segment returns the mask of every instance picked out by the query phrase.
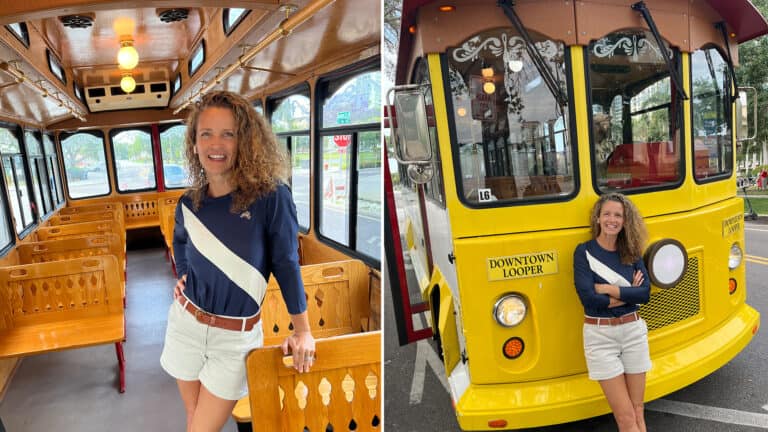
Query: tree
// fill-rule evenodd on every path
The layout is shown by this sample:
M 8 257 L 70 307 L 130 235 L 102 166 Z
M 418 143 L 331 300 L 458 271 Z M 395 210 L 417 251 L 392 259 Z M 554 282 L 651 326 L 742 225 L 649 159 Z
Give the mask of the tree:
M 386 72 L 386 77 L 390 82 L 394 82 L 395 78 L 396 62 L 401 20 L 402 0 L 384 0 L 384 27 L 383 31 L 384 45 L 383 50 L 384 52 L 382 66 Z
M 768 40 L 765 36 L 743 43 L 738 47 L 740 66 L 737 71 L 738 85 L 743 86 L 750 86 L 757 89 L 758 101 L 757 137 L 753 140 L 741 143 L 738 159 L 743 160 L 748 159 L 753 155 L 757 154 L 762 164 L 766 163 L 766 145 L 768 145 L 768 110 L 764 109 L 768 106 L 768 76 L 765 72 L 768 68 Z M 763 16 L 768 16 L 768 0 L 751 0 Z

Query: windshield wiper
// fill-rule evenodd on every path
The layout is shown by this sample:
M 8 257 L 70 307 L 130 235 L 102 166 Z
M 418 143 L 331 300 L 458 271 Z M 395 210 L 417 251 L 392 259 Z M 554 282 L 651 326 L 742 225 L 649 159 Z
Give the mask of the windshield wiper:
M 559 106 L 566 106 L 568 103 L 567 96 L 563 93 L 562 89 L 557 82 L 548 66 L 535 46 L 530 36 L 513 8 L 514 4 L 514 0 L 498 0 L 498 4 L 512 23 L 525 42 L 526 49 L 540 75 L 551 93 L 555 98 Z
M 661 37 L 650 13 L 643 1 L 639 1 L 631 6 L 632 9 L 640 12 L 645 20 L 661 52 L 672 80 L 679 96 L 683 100 L 689 99 L 680 82 L 671 58 L 668 57 L 667 51 Z
M 738 87 L 737 80 L 733 64 L 733 61 L 727 36 L 726 26 L 724 21 L 721 21 L 715 24 L 715 26 L 721 32 L 726 51 L 728 58 L 728 66 L 732 79 L 733 83 L 733 87 L 738 91 Z M 731 103 L 735 102 L 738 97 L 737 92 L 732 92 L 729 85 L 728 90 L 731 96 Z

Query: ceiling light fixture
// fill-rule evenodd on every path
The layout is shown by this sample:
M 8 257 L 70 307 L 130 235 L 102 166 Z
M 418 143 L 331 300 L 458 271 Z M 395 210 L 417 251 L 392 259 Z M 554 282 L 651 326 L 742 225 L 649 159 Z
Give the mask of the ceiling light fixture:
M 126 93 L 130 93 L 134 91 L 136 87 L 136 82 L 130 73 L 125 73 L 122 78 L 120 82 L 120 88 Z
M 121 47 L 118 52 L 117 59 L 118 64 L 120 69 L 126 70 L 130 70 L 134 68 L 138 65 L 139 59 L 139 55 L 137 51 L 133 46 L 133 39 L 127 38 L 120 41 Z

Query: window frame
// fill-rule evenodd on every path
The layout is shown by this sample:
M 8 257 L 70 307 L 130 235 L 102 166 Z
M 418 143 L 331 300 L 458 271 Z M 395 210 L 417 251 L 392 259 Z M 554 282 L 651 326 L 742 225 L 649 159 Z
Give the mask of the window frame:
M 315 158 L 313 162 L 314 173 L 313 191 L 314 201 L 311 205 L 314 216 L 314 224 L 316 235 L 319 241 L 352 257 L 358 259 L 375 268 L 380 268 L 382 256 L 377 259 L 358 250 L 357 243 L 357 225 L 358 215 L 357 206 L 359 195 L 358 185 L 359 175 L 357 164 L 359 160 L 359 134 L 367 132 L 377 132 L 381 141 L 383 134 L 381 126 L 383 118 L 374 123 L 337 126 L 322 128 L 323 106 L 326 99 L 331 96 L 328 92 L 328 87 L 330 83 L 338 81 L 346 81 L 363 74 L 376 71 L 381 71 L 381 58 L 376 56 L 329 73 L 318 78 L 314 89 L 313 100 L 315 116 L 313 139 L 314 143 L 313 147 Z M 322 224 L 322 210 L 323 182 L 319 181 L 323 166 L 323 138 L 335 135 L 351 135 L 351 141 L 348 145 L 349 162 L 347 170 L 349 187 L 346 215 L 349 226 L 348 237 L 349 245 L 345 245 L 323 234 L 320 228 Z M 384 146 L 382 142 L 381 164 L 383 173 L 384 156 L 383 151 Z M 381 204 L 383 209 L 383 194 Z M 379 225 L 384 225 L 381 219 Z M 381 191 L 383 191 L 383 178 L 382 183 Z
M 4 158 L 8 157 L 11 165 L 12 172 L 10 173 L 14 182 L 15 189 L 18 189 L 18 182 L 15 161 L 17 157 L 21 159 L 21 163 L 25 178 L 26 190 L 29 201 L 32 204 L 33 192 L 30 188 L 30 173 L 26 162 L 27 158 L 24 140 L 24 130 L 21 126 L 11 123 L 0 122 L 0 128 L 8 129 L 16 139 L 19 146 L 19 153 L 4 153 L 0 152 L 0 169 L 4 169 Z M 24 225 L 24 210 L 21 202 L 21 198 L 17 196 L 17 200 L 19 207 L 19 214 L 21 218 L 21 230 L 17 231 L 12 221 L 12 216 L 13 210 L 10 205 L 10 196 L 8 186 L 5 181 L 5 174 L 3 171 L 2 181 L 7 197 L 9 225 L 13 227 L 12 232 L 18 239 L 24 239 L 28 234 L 32 232 L 37 225 L 36 215 L 30 211 L 32 219 L 29 224 Z
M 86 130 L 71 132 L 62 132 L 58 137 L 62 156 L 61 165 L 63 169 L 62 183 L 66 184 L 66 193 L 65 202 L 67 199 L 74 201 L 89 199 L 108 196 L 112 194 L 112 184 L 109 172 L 109 166 L 105 135 L 102 130 L 96 129 L 89 129 L 91 130 Z M 88 134 L 101 139 L 102 143 L 102 149 L 105 160 L 105 165 L 104 167 L 107 172 L 107 193 L 95 195 L 90 195 L 82 197 L 72 197 L 70 187 L 68 182 L 66 179 L 68 178 L 66 165 L 63 159 L 63 141 L 70 137 L 83 133 Z
M 12 23 L 6 24 L 5 28 L 29 50 L 30 44 L 29 32 L 26 23 L 22 21 L 23 22 Z M 14 24 L 20 25 L 19 26 L 21 33 L 17 33 L 12 26 Z
M 66 76 L 66 72 L 63 67 L 61 61 L 54 55 L 50 49 L 46 48 L 47 61 L 50 72 L 61 81 L 62 84 L 66 85 L 67 81 Z M 59 71 L 60 71 L 61 75 L 58 74 L 54 69 L 54 64 Z
M 188 75 L 191 79 L 202 67 L 205 63 L 206 59 L 206 46 L 205 39 L 201 39 L 199 43 L 191 50 L 188 62 Z M 202 60 L 198 66 L 193 70 L 193 67 L 192 63 L 197 54 L 198 50 L 202 50 Z
M 675 110 L 678 118 L 669 117 L 670 125 L 675 123 L 678 127 L 675 132 L 670 134 L 674 139 L 675 133 L 679 137 L 678 148 L 680 154 L 678 161 L 679 178 L 675 182 L 671 182 L 658 186 L 648 186 L 602 191 L 598 183 L 596 153 L 592 126 L 594 121 L 592 109 L 593 104 L 591 80 L 590 59 L 590 45 L 595 41 L 612 34 L 624 31 L 641 31 L 650 33 L 650 30 L 640 27 L 628 28 L 612 31 L 590 41 L 583 51 L 583 62 L 587 104 L 587 128 L 589 139 L 589 169 L 593 190 L 599 195 L 611 192 L 618 192 L 625 195 L 642 194 L 652 192 L 678 189 L 685 181 L 686 148 L 683 101 L 675 95 L 673 73 L 677 72 L 680 78 L 679 82 L 682 82 L 682 61 L 683 53 L 664 38 L 673 55 L 671 62 L 675 69 L 674 71 L 669 71 L 670 95 L 669 111 Z M 628 117 L 641 114 L 644 110 L 632 112 L 630 107 Z M 673 100 L 678 106 L 673 108 Z M 651 39 L 652 44 L 656 44 L 655 40 Z M 654 110 L 660 106 L 654 106 Z
M 224 8 L 222 12 L 222 26 L 224 34 L 228 37 L 243 21 L 247 17 L 251 11 L 250 9 L 245 9 L 243 13 L 230 25 L 228 23 L 229 19 L 229 13 L 232 8 Z
M 66 197 L 61 178 L 61 166 L 59 163 L 59 155 L 56 151 L 56 141 L 52 133 L 48 132 L 44 132 L 42 135 L 43 149 L 43 153 L 46 160 L 46 167 L 50 163 L 52 170 L 54 185 L 56 189 L 56 199 L 54 208 L 58 209 L 62 204 L 66 202 Z M 45 136 L 50 140 L 53 151 L 52 153 L 46 152 Z
M 308 129 L 299 129 L 281 132 L 273 132 L 279 144 L 280 139 L 286 137 L 286 149 L 291 166 L 290 177 L 290 187 L 293 192 L 292 152 L 293 143 L 292 136 L 306 136 L 310 143 L 310 156 L 311 158 L 312 137 L 311 133 L 313 119 L 311 110 L 313 101 L 310 86 L 308 82 L 303 82 L 297 85 L 268 97 L 264 106 L 264 118 L 272 129 L 272 116 L 279 103 L 291 96 L 297 95 L 306 96 L 309 100 L 310 113 L 308 123 Z M 310 203 L 309 226 L 303 227 L 299 223 L 299 233 L 308 234 L 313 225 L 312 220 L 312 186 L 310 177 Z
M 154 139 L 151 128 L 150 126 L 136 126 L 134 127 L 123 127 L 110 129 L 108 134 L 111 152 L 110 154 L 112 171 L 114 174 L 115 192 L 122 195 L 126 194 L 146 192 L 151 191 L 157 191 L 159 187 L 157 172 L 157 164 Z M 116 163 L 114 138 L 118 133 L 135 130 L 146 132 L 149 137 L 150 149 L 152 157 L 152 175 L 155 181 L 155 186 L 146 188 L 125 190 L 121 190 L 119 184 L 119 175 Z
M 183 190 L 191 187 L 191 185 L 187 186 L 180 186 L 170 187 L 167 185 L 165 173 L 165 162 L 163 158 L 162 147 L 162 134 L 169 129 L 174 127 L 181 126 L 187 127 L 186 123 L 182 122 L 173 122 L 175 123 L 160 124 L 158 128 L 158 141 L 160 160 L 160 167 L 163 171 L 163 186 L 165 190 Z M 187 171 L 190 167 L 186 167 Z
M 451 156 L 454 169 L 453 179 L 445 179 L 454 183 L 457 193 L 457 197 L 463 206 L 473 209 L 486 209 L 515 207 L 567 202 L 579 195 L 582 181 L 580 174 L 579 143 L 577 134 L 576 105 L 574 101 L 574 75 L 572 55 L 568 45 L 563 42 L 563 56 L 565 91 L 568 103 L 563 112 L 563 117 L 568 117 L 562 122 L 567 128 L 564 134 L 568 141 L 573 187 L 570 193 L 559 195 L 544 195 L 540 197 L 522 197 L 516 200 L 501 200 L 485 202 L 474 202 L 468 200 L 463 192 L 464 186 L 461 174 L 461 155 L 458 147 L 459 139 L 456 122 L 453 115 L 448 116 L 449 135 L 451 140 Z M 447 51 L 440 54 L 440 60 L 443 84 L 443 91 L 445 95 L 447 112 L 451 113 L 455 112 L 453 96 L 450 81 L 450 65 Z M 497 28 L 498 31 L 510 31 L 520 36 L 514 27 Z M 489 31 L 494 29 L 484 29 L 467 38 L 466 40 Z M 465 41 L 461 41 L 450 48 L 459 47 Z M 544 33 L 539 33 L 543 37 L 551 37 Z M 557 39 L 548 39 L 555 42 L 562 42 Z
M 693 55 L 696 51 L 703 51 L 709 49 L 713 49 L 718 52 L 725 64 L 729 66 L 729 60 L 727 55 L 715 44 L 705 44 L 689 54 L 689 74 L 690 96 L 690 120 L 691 142 L 687 144 L 690 146 L 690 159 L 692 166 L 691 172 L 694 182 L 699 185 L 729 179 L 738 171 L 738 163 L 732 159 L 736 157 L 735 141 L 733 137 L 735 126 L 733 120 L 733 113 L 734 111 L 733 102 L 729 103 L 728 111 L 723 114 L 730 127 L 728 138 L 731 151 L 732 164 L 730 170 L 714 175 L 706 177 L 699 177 L 696 173 L 696 166 L 695 143 L 697 136 L 694 129 L 694 108 Z M 728 94 L 724 95 L 724 98 L 728 99 L 733 96 L 734 88 L 733 90 L 734 83 L 729 71 L 725 72 L 728 85 Z
M 52 197 L 48 182 L 48 168 L 46 163 L 46 157 L 43 145 L 42 133 L 38 130 L 30 129 L 24 129 L 24 146 L 28 168 L 33 189 L 33 194 L 37 202 L 38 195 L 34 194 L 35 188 L 39 188 L 41 209 L 38 205 L 38 219 L 42 221 L 52 214 L 56 207 Z M 37 141 L 40 148 L 40 154 L 32 155 L 29 148 L 29 144 L 27 140 L 27 133 L 31 134 Z M 40 173 L 36 160 L 42 160 L 45 172 Z M 45 196 L 43 188 L 47 189 L 49 203 L 45 202 Z M 33 163 L 34 165 L 34 170 L 39 175 L 36 180 L 33 175 Z M 46 204 L 51 208 L 45 210 Z M 45 178 L 45 182 L 41 181 Z

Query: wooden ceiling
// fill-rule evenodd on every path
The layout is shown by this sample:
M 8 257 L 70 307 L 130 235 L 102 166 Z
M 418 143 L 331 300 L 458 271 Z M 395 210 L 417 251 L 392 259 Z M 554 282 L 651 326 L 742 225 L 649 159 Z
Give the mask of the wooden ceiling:
M 182 89 L 170 100 L 168 112 L 180 107 L 205 84 L 214 80 L 223 69 L 235 65 L 239 68 L 221 80 L 220 87 L 251 96 L 260 95 L 293 81 L 308 78 L 323 63 L 333 62 L 344 56 L 369 56 L 378 54 L 380 34 L 380 0 L 337 0 L 321 7 L 286 36 L 266 45 L 245 66 L 249 69 L 240 68 L 238 58 L 252 46 L 260 43 L 268 35 L 274 32 L 287 16 L 278 0 L 242 1 L 188 1 L 184 2 L 154 1 L 56 0 L 32 1 L 0 0 L 0 24 L 26 22 L 31 45 L 26 47 L 4 26 L 0 26 L 0 66 L 11 61 L 10 67 L 24 72 L 25 82 L 17 84 L 18 78 L 0 71 L 0 118 L 15 120 L 36 127 L 45 127 L 73 117 L 73 112 L 92 118 L 84 103 L 75 98 L 72 80 L 82 87 L 118 84 L 121 77 L 116 58 L 121 38 L 132 37 L 141 62 L 132 72 L 137 82 L 166 81 L 171 85 L 178 73 L 182 79 Z M 223 30 L 222 6 L 247 8 L 250 12 L 228 37 Z M 206 42 L 206 60 L 198 72 L 189 78 L 187 68 L 190 54 L 202 39 Z M 59 58 L 67 76 L 66 85 L 59 82 L 48 69 L 46 48 Z M 157 14 L 169 8 L 188 8 L 188 17 L 182 21 L 164 23 Z M 93 19 L 92 25 L 85 28 L 67 28 L 59 17 L 82 14 Z M 300 12 L 312 9 L 318 0 L 291 0 Z M 40 87 L 57 98 L 44 97 Z

